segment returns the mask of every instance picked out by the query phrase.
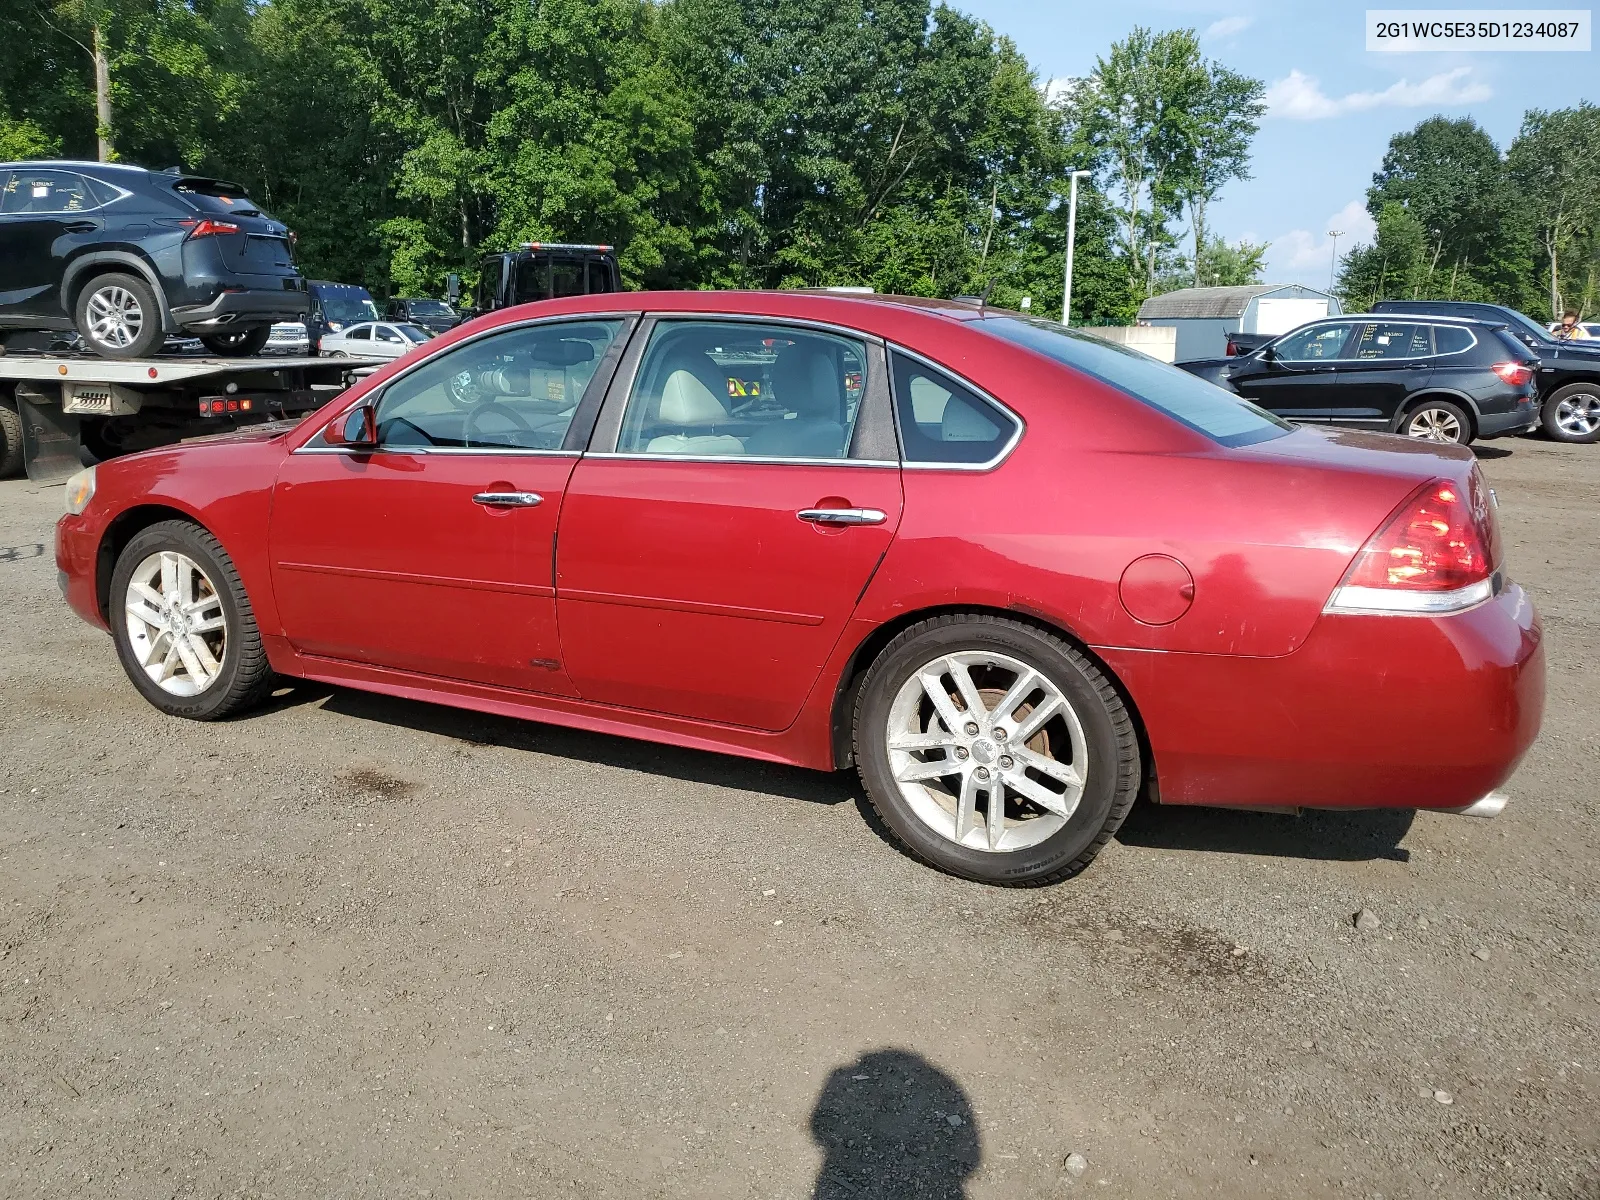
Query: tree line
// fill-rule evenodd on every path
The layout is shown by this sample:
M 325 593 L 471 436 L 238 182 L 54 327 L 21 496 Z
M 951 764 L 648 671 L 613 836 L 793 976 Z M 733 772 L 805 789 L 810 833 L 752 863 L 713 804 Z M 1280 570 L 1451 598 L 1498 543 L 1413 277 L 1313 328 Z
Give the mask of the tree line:
M 1503 153 L 1490 136 L 1471 119 L 1430 118 L 1393 138 L 1367 195 L 1367 206 L 1376 223 L 1376 238 L 1344 257 L 1337 287 L 1346 308 L 1362 310 L 1381 298 L 1487 300 L 1553 319 L 1569 308 L 1591 315 L 1600 309 L 1600 107 L 1585 102 L 1567 110 L 1527 112 L 1517 135 Z
M 871 286 L 881 291 L 931 295 L 988 294 L 994 303 L 1060 314 L 1070 172 L 1087 169 L 1078 212 L 1073 316 L 1089 323 L 1127 323 L 1148 294 L 1191 283 L 1246 283 L 1259 277 L 1263 247 L 1228 243 L 1210 233 L 1205 213 L 1225 185 L 1248 176 L 1249 147 L 1261 115 L 1262 84 L 1205 58 L 1193 30 L 1135 32 L 1109 49 L 1089 75 L 1048 89 L 1013 42 L 955 8 L 922 0 L 158 0 L 19 0 L 0 11 L 0 158 L 105 157 L 232 178 L 293 229 L 307 274 L 365 284 L 378 294 L 439 294 L 449 271 L 472 279 L 480 254 L 532 239 L 615 243 L 626 283 L 646 287 Z

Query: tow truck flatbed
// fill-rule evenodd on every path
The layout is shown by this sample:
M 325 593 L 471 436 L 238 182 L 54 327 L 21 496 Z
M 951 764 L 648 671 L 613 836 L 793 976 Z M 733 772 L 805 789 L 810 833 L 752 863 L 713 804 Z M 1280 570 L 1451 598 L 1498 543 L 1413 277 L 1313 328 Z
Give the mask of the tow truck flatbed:
M 265 421 L 302 416 L 318 408 L 387 360 L 298 356 L 221 357 L 172 354 L 123 361 L 89 354 L 18 351 L 0 352 L 0 474 L 10 474 L 25 466 L 29 478 L 39 482 L 63 479 L 86 463 Z

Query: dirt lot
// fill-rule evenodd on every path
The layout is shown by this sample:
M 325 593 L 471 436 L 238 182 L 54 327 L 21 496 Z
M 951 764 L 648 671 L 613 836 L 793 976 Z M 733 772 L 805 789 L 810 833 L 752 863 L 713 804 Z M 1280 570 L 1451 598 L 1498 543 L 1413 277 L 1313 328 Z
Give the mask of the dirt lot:
M 164 720 L 125 683 L 108 638 L 79 623 L 58 598 L 50 546 L 60 489 L 0 484 L 0 861 L 0 1195 L 21 1197 L 714 1196 L 725 1197 L 1600 1196 L 1600 910 L 1594 880 L 1600 841 L 1600 451 L 1520 439 L 1481 451 L 1501 501 L 1512 570 L 1543 608 L 1551 672 L 1546 726 L 1497 822 L 1400 812 L 1295 818 L 1213 811 L 1141 810 L 1087 875 L 1045 891 L 996 891 L 946 878 L 900 857 L 864 819 L 854 778 L 816 775 L 327 689 L 288 689 L 268 712 L 214 727 Z M 1362 907 L 1382 921 L 1372 932 L 1351 926 Z

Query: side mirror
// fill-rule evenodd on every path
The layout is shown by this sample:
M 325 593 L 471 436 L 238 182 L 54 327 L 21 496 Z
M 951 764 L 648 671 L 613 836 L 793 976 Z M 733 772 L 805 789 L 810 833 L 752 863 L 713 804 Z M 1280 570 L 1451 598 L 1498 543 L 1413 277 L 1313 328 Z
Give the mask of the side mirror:
M 1274 362 L 1278 360 L 1278 354 L 1273 346 L 1268 345 L 1261 348 L 1258 355 L 1263 362 Z
M 374 405 L 363 403 L 355 408 L 334 418 L 323 430 L 324 439 L 329 445 L 357 449 L 370 449 L 379 444 Z

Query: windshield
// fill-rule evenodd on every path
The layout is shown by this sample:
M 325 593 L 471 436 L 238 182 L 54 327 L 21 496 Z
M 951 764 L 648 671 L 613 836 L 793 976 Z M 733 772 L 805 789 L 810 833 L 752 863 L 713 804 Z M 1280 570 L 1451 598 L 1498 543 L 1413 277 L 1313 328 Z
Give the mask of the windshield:
M 1227 391 L 1182 370 L 1135 351 L 1035 318 L 985 317 L 980 328 L 1100 380 L 1169 415 L 1181 423 L 1223 445 L 1240 446 L 1275 437 L 1292 428 L 1290 424 Z
M 321 305 L 326 320 L 346 324 L 359 321 L 377 320 L 380 315 L 372 298 L 363 289 L 349 288 L 336 290 L 318 290 L 317 298 Z
M 455 315 L 450 306 L 442 301 L 434 300 L 417 300 L 413 299 L 405 302 L 410 315 L 414 317 L 427 317 L 434 316 L 451 317 Z
M 1533 335 L 1540 341 L 1548 343 L 1552 341 L 1549 331 L 1544 328 L 1525 315 L 1515 310 L 1505 309 L 1503 311 L 1510 320 L 1510 323 Z
M 202 212 L 240 216 L 265 216 L 263 212 L 238 186 L 224 181 L 198 178 L 183 178 L 173 184 L 173 189 L 194 207 Z
M 413 342 L 420 344 L 433 336 L 431 333 L 415 325 L 409 324 L 395 326 L 403 336 Z

